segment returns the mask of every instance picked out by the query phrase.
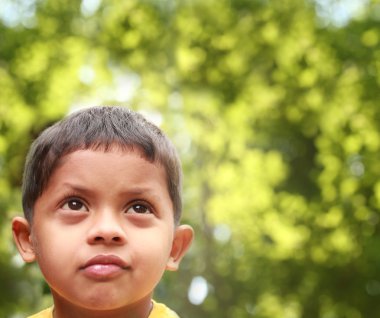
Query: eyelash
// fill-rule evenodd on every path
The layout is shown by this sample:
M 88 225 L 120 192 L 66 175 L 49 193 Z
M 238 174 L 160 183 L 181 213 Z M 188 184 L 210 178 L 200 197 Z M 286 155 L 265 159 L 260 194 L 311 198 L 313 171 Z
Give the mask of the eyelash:
M 65 210 L 76 211 L 84 211 L 82 210 L 83 206 L 87 212 L 89 210 L 84 200 L 74 195 L 68 195 L 63 201 L 60 205 L 60 209 L 61 208 Z M 143 201 L 141 201 L 137 200 L 127 205 L 127 206 L 125 210 L 126 215 L 130 209 L 134 209 L 137 207 L 141 207 L 145 209 L 145 212 L 136 212 L 136 210 L 132 213 L 137 214 L 154 214 L 154 210 L 151 206 L 151 205 Z M 77 202 L 81 205 L 79 209 L 71 208 L 68 206 L 64 209 L 65 205 L 69 205 L 69 204 L 73 202 Z
M 75 196 L 71 195 L 72 196 L 67 196 L 63 201 L 63 202 L 60 206 L 61 208 L 65 210 L 78 211 L 83 211 L 82 208 L 84 207 L 87 212 L 88 210 L 88 208 L 85 202 L 81 199 Z M 80 204 L 80 208 L 79 209 L 71 208 L 68 205 L 65 209 L 66 204 L 67 205 L 74 202 L 76 202 Z
M 129 204 L 127 208 L 125 213 L 128 213 L 129 210 L 133 208 L 134 210 L 137 207 L 143 207 L 146 211 L 142 213 L 134 211 L 134 214 L 153 214 L 154 212 L 154 211 L 150 205 L 145 202 L 137 201 L 136 201 L 131 204 Z

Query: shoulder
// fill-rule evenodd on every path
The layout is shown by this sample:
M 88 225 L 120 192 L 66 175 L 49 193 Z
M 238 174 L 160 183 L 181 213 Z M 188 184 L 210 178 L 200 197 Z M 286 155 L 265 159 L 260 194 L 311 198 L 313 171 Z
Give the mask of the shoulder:
M 153 301 L 153 308 L 151 313 L 148 318 L 179 318 L 179 316 L 173 311 L 165 305 L 161 303 L 158 303 Z
M 52 313 L 53 311 L 53 307 L 51 307 L 49 308 L 44 310 L 38 313 L 28 317 L 29 318 L 51 318 L 53 317 Z

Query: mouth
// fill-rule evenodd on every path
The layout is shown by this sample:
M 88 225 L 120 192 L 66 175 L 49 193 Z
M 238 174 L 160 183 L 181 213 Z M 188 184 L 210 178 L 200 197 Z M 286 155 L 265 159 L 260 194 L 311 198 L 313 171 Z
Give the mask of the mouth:
M 130 266 L 123 260 L 119 257 L 115 255 L 97 255 L 87 261 L 84 265 L 80 267 L 80 269 L 86 277 L 97 280 L 103 280 L 113 278 L 118 276 L 130 269 Z

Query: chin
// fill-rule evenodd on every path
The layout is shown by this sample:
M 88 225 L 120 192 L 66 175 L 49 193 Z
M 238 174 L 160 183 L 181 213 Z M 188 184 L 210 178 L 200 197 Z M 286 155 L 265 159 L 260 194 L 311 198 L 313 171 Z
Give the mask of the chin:
M 129 303 L 126 297 L 120 297 L 120 295 L 115 295 L 115 297 L 111 297 L 113 296 L 109 294 L 101 295 L 103 294 L 98 294 L 89 299 L 85 300 L 82 302 L 82 306 L 89 308 L 87 309 L 91 309 L 99 311 L 110 311 L 119 309 L 128 306 Z

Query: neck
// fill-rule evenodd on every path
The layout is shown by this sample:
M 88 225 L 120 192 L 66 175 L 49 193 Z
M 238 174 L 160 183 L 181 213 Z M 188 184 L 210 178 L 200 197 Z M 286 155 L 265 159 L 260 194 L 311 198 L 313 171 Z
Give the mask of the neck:
M 148 318 L 153 306 L 152 301 L 150 296 L 133 304 L 120 308 L 109 310 L 100 310 L 84 308 L 70 303 L 59 301 L 54 297 L 54 305 L 53 318 Z

